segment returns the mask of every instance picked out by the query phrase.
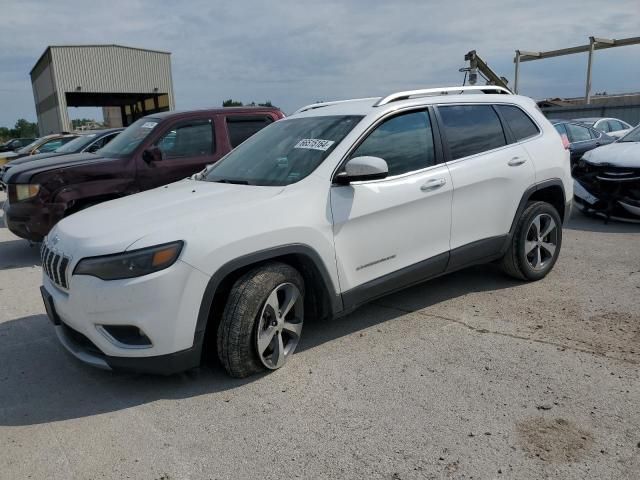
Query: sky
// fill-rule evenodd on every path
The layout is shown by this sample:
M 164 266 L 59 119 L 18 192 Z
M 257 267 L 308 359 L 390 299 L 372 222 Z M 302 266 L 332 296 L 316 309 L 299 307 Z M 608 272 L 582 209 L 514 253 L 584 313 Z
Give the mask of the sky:
M 226 98 L 260 102 L 269 100 L 287 113 L 316 100 L 331 100 L 382 95 L 398 90 L 462 84 L 465 53 L 473 49 L 498 73 L 513 82 L 513 58 L 515 49 L 540 52 L 588 43 L 588 37 L 621 38 L 640 36 L 640 1 L 634 0 L 493 1 L 363 0 L 287 0 L 251 1 L 185 0 L 181 2 L 158 0 L 80 0 L 1 0 L 4 22 L 0 31 L 0 126 L 12 126 L 18 118 L 36 119 L 29 72 L 48 45 L 89 44 L 118 44 L 171 52 L 176 107 L 181 110 L 217 106 Z M 584 95 L 587 54 L 524 63 L 521 67 L 520 93 L 537 99 Z M 596 51 L 593 70 L 592 92 L 640 92 L 640 45 Z M 98 109 L 71 109 L 72 118 L 100 115 Z

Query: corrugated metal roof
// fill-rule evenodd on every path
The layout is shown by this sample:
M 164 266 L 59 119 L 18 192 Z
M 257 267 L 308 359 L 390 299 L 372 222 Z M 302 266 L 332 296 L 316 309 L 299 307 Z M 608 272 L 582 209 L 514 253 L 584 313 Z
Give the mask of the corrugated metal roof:
M 135 50 L 158 53 L 162 54 L 171 55 L 171 52 L 164 51 L 152 49 L 145 49 L 141 48 L 115 44 L 91 44 L 87 45 L 52 45 L 48 46 L 35 63 L 30 72 L 30 76 L 38 65 L 43 59 L 50 50 L 56 48 L 83 48 L 110 47 L 114 47 Z

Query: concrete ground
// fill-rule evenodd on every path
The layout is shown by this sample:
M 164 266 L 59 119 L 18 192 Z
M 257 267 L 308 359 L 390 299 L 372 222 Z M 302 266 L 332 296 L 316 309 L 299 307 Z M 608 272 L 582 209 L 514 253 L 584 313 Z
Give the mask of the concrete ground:
M 545 280 L 528 284 L 512 281 L 490 266 L 471 268 L 381 299 L 342 319 L 323 323 L 306 323 L 300 349 L 284 370 L 243 380 L 229 379 L 218 365 L 167 378 L 109 373 L 85 367 L 66 354 L 58 343 L 39 297 L 40 274 L 38 251 L 0 227 L 0 478 L 106 479 L 382 478 L 389 479 L 495 478 L 516 479 L 640 479 L 640 225 L 608 224 L 575 213 L 564 233 L 564 244 L 558 264 Z

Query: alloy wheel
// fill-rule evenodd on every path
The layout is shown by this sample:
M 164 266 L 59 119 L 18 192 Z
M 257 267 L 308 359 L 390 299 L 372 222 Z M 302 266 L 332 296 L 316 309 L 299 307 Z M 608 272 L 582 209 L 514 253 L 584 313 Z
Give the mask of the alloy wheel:
M 277 286 L 268 296 L 262 309 L 257 326 L 256 342 L 257 352 L 263 365 L 270 369 L 278 369 L 287 361 L 296 348 L 300 338 L 304 313 L 303 298 L 299 289 L 293 283 L 284 283 Z
M 538 271 L 545 269 L 553 260 L 558 242 L 558 227 L 551 215 L 543 213 L 534 217 L 528 229 L 525 242 L 525 256 L 529 265 L 533 270 Z

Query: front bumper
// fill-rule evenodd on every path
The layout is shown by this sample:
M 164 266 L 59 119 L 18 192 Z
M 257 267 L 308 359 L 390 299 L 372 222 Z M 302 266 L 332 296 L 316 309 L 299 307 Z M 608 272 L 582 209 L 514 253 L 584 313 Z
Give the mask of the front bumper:
M 11 202 L 7 199 L 4 205 L 4 217 L 6 226 L 11 232 L 20 237 L 29 240 L 39 242 L 44 238 L 55 224 L 63 218 L 64 214 L 64 205 L 52 204 L 45 204 L 37 200 L 33 201 Z
M 93 367 L 105 370 L 114 370 L 126 372 L 165 375 L 170 375 L 186 371 L 199 365 L 202 352 L 202 338 L 197 339 L 192 348 L 170 354 L 157 356 L 133 358 L 109 356 L 104 354 L 86 337 L 62 323 L 55 326 L 56 333 L 60 342 L 70 354 L 82 362 Z
M 581 160 L 573 169 L 572 174 L 575 180 L 574 187 L 574 197 L 578 206 L 584 211 L 610 218 L 635 221 L 640 220 L 640 167 L 621 167 L 603 164 L 597 165 Z
M 80 361 L 99 368 L 161 374 L 171 374 L 197 366 L 200 362 L 204 332 L 196 332 L 196 323 L 199 308 L 209 277 L 185 263 L 179 261 L 167 269 L 145 276 L 126 280 L 106 281 L 83 275 L 71 275 L 67 292 L 56 286 L 47 276 L 43 275 L 43 298 L 54 308 L 47 308 L 49 316 L 55 324 L 56 332 L 63 346 Z M 136 327 L 150 339 L 150 345 L 124 344 L 107 333 L 105 328 L 114 326 Z

